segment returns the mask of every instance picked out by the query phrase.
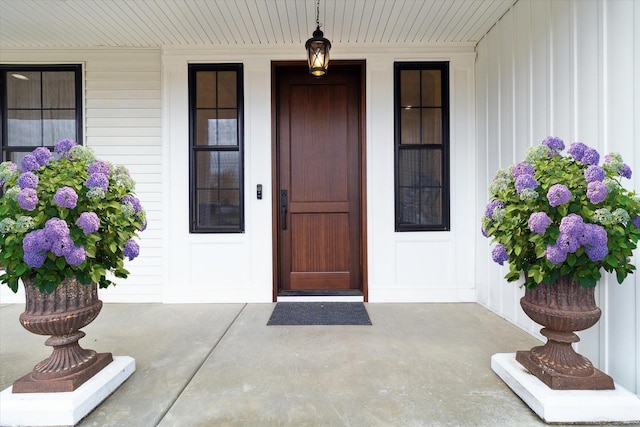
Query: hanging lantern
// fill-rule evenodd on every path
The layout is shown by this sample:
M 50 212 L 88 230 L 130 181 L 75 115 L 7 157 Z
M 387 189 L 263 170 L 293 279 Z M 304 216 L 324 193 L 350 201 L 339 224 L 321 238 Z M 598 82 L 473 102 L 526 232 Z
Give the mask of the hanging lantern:
M 316 29 L 313 33 L 312 38 L 308 39 L 305 44 L 305 47 L 307 51 L 309 70 L 310 74 L 316 77 L 320 77 L 326 74 L 329 63 L 329 53 L 331 46 L 331 44 L 329 40 L 325 38 L 323 33 L 320 29 L 319 18 L 319 0 L 318 0 L 316 10 Z

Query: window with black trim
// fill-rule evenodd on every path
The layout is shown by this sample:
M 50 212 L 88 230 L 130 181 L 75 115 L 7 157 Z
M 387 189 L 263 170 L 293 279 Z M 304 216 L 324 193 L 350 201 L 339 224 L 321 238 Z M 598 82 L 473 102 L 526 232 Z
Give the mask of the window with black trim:
M 395 231 L 450 231 L 449 144 L 449 62 L 395 62 L 394 67 L 395 100 L 394 112 L 395 132 Z
M 194 64 L 189 66 L 190 177 L 190 233 L 228 233 L 244 231 L 243 154 L 243 69 L 241 64 Z
M 37 147 L 47 147 L 53 151 L 56 142 L 62 139 L 72 139 L 81 144 L 82 140 L 82 80 L 81 65 L 0 65 L 0 101 L 2 152 L 2 161 L 14 161 L 19 165 L 25 155 L 30 153 Z

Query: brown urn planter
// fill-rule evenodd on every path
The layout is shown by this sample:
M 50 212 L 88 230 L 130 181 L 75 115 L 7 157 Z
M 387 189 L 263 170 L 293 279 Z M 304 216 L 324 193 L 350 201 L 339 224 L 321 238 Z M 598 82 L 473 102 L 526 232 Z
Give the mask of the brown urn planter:
M 93 350 L 83 349 L 77 341 L 86 335 L 80 329 L 92 322 L 102 309 L 102 301 L 98 300 L 97 284 L 83 285 L 74 278 L 64 280 L 51 294 L 40 291 L 29 278 L 24 281 L 26 296 L 26 307 L 19 319 L 23 327 L 33 333 L 41 335 L 51 335 L 44 344 L 53 347 L 53 352 L 48 358 L 36 364 L 32 372 L 14 382 L 12 393 L 63 392 L 73 391 L 114 360 L 111 353 L 97 353 Z
M 528 351 L 518 351 L 515 358 L 531 373 L 552 389 L 561 390 L 591 390 L 614 389 L 614 383 L 611 377 L 596 369 L 588 359 L 574 351 L 572 344 L 581 340 L 574 332 L 587 329 L 596 324 L 601 315 L 601 310 L 596 306 L 593 287 L 584 288 L 570 278 L 561 276 L 555 283 L 547 285 L 541 284 L 535 289 L 526 289 L 525 294 L 520 303 L 525 313 L 535 322 L 544 326 L 540 333 L 547 338 L 547 344 L 535 347 Z

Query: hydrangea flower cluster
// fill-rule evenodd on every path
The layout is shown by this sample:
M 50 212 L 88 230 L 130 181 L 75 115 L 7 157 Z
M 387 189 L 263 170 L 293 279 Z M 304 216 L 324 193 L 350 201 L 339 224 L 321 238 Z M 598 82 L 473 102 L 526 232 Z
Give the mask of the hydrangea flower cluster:
M 84 234 L 90 234 L 99 230 L 100 221 L 99 217 L 93 212 L 82 212 L 79 217 L 75 224 L 81 228 L 82 228 Z
M 130 239 L 125 244 L 123 251 L 124 256 L 128 257 L 130 261 L 136 258 L 139 254 L 139 247 L 138 243 L 134 240 Z
M 576 214 L 572 213 L 567 216 L 562 218 L 559 228 L 560 234 L 555 244 L 547 247 L 546 254 L 549 261 L 554 264 L 559 264 L 565 261 L 569 253 L 574 253 L 582 246 L 590 261 L 602 261 L 608 253 L 607 240 L 607 234 L 605 228 L 596 224 L 584 223 L 583 218 Z
M 0 264 L 5 266 L 0 281 L 9 285 L 12 290 L 17 291 L 19 279 L 32 278 L 36 287 L 51 293 L 64 278 L 74 275 L 82 283 L 98 283 L 101 288 L 114 284 L 107 275 L 125 279 L 129 273 L 124 267 L 124 259 L 132 260 L 139 255 L 140 247 L 134 239 L 138 233 L 146 228 L 146 214 L 139 200 L 134 194 L 135 183 L 125 167 L 98 160 L 90 149 L 77 145 L 72 139 L 58 141 L 52 153 L 47 147 L 39 147 L 24 157 L 19 166 L 11 162 L 0 163 L 0 182 L 4 193 L 0 200 Z M 120 210 L 113 206 L 124 206 Z
M 64 257 L 68 264 L 74 266 L 79 266 L 86 258 L 86 252 L 82 246 L 77 246 L 70 237 L 70 231 L 66 222 L 58 218 L 54 217 L 47 221 L 44 228 L 31 231 L 25 235 L 23 241 L 24 261 L 29 267 L 36 268 L 42 267 L 50 250 L 57 257 Z
M 6 181 L 14 177 L 17 173 L 17 164 L 10 162 L 2 162 L 0 165 L 0 186 L 4 185 Z
M 530 215 L 528 221 L 528 225 L 530 230 L 535 233 L 540 234 L 544 234 L 548 226 L 552 224 L 551 218 L 544 212 L 535 212 Z
M 496 243 L 491 252 L 492 259 L 502 266 L 506 260 L 509 265 L 508 281 L 518 281 L 524 273 L 525 285 L 533 289 L 541 283 L 552 283 L 560 276 L 570 276 L 584 286 L 595 286 L 601 276 L 600 269 L 616 273 L 619 283 L 636 268 L 629 260 L 640 238 L 640 195 L 624 187 L 619 179 L 631 177 L 632 171 L 617 152 L 604 156 L 604 163 L 599 165 L 600 153 L 582 142 L 573 142 L 563 156 L 565 145 L 561 138 L 549 136 L 539 145 L 528 149 L 523 162 L 514 164 L 507 171 L 499 170 L 489 188 L 491 196 L 482 219 L 482 233 Z

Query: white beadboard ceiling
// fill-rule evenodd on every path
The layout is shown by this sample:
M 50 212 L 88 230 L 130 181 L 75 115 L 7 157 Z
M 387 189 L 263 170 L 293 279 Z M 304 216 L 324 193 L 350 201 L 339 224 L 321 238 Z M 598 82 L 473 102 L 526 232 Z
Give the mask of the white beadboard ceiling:
M 142 47 L 226 45 L 236 46 L 285 45 L 303 44 L 311 35 L 315 27 L 316 0 L 0 0 L 0 47 L 65 47 L 120 46 Z M 334 46 L 340 44 L 409 44 L 442 43 L 476 44 L 517 0 L 320 0 L 320 27 Z

